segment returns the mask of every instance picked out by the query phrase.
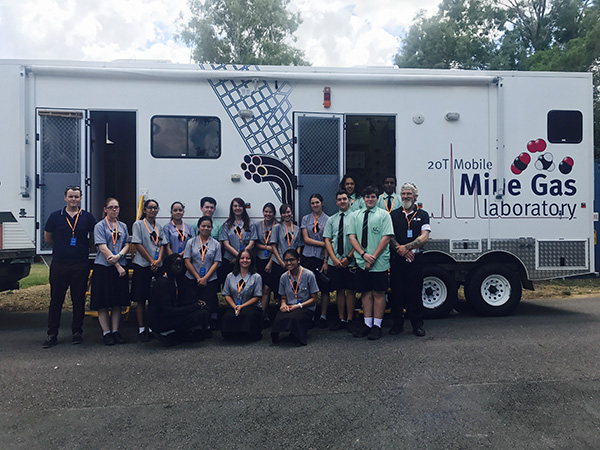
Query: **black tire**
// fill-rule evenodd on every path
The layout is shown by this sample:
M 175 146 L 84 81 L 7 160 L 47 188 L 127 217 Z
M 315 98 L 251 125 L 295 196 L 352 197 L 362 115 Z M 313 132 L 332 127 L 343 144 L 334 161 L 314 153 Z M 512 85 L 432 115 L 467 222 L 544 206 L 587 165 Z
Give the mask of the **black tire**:
M 436 319 L 446 317 L 455 306 L 458 298 L 457 284 L 451 273 L 439 266 L 435 265 L 425 265 L 424 270 L 424 274 L 422 295 L 424 310 L 423 314 L 425 319 Z
M 484 265 L 473 270 L 467 278 L 465 286 L 465 298 L 477 313 L 484 316 L 502 316 L 509 315 L 514 312 L 521 299 L 522 289 L 520 278 L 517 272 L 511 266 L 495 263 Z

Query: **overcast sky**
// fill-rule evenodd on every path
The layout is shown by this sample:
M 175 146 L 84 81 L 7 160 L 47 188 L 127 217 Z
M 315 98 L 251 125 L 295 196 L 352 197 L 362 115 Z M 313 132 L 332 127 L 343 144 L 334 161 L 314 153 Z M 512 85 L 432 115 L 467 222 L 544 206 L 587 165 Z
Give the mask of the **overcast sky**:
M 187 0 L 0 0 L 0 58 L 109 61 L 119 59 L 156 59 L 182 63 L 190 63 L 190 51 L 173 37 L 177 33 L 180 14 L 187 14 Z M 392 65 L 394 56 L 400 44 L 400 40 L 419 9 L 435 10 L 440 0 L 291 0 L 290 9 L 301 13 L 303 22 L 296 34 L 296 46 L 304 51 L 308 60 L 316 66 Z

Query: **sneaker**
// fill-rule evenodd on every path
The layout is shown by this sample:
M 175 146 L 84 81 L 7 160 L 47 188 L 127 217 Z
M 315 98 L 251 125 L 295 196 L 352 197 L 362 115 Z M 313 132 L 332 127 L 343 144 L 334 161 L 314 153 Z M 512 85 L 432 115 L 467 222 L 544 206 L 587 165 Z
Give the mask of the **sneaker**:
M 367 337 L 368 337 L 368 340 L 377 340 L 381 338 L 382 336 L 382 331 L 381 327 L 374 325 L 373 326 L 370 332 Z
M 145 330 L 140 333 L 139 334 L 139 341 L 145 343 L 150 341 L 150 333 L 147 331 L 149 330 Z
M 353 333 L 353 337 L 360 338 L 365 337 L 369 335 L 372 329 L 365 324 L 362 324 L 362 326 L 356 328 Z
M 72 344 L 75 345 L 80 344 L 83 342 L 82 333 L 77 332 L 72 335 Z
M 127 342 L 118 331 L 111 332 L 114 339 L 115 344 L 123 344 L 127 343 Z
M 319 318 L 316 322 L 316 326 L 319 328 L 323 329 L 327 328 L 327 320 L 322 318 Z
M 340 320 L 338 320 L 331 328 L 330 326 L 330 331 L 338 331 L 346 328 L 347 326 L 347 322 L 344 322 Z
M 48 335 L 42 345 L 42 348 L 46 349 L 54 346 L 57 344 L 57 336 L 55 335 Z
M 348 322 L 347 320 L 346 329 L 347 331 L 352 334 L 354 331 L 356 326 L 354 322 L 355 321 L 350 320 Z
M 115 339 L 115 338 L 113 335 L 113 333 L 108 333 L 104 335 L 103 336 L 103 344 L 107 346 L 111 346 L 116 344 Z

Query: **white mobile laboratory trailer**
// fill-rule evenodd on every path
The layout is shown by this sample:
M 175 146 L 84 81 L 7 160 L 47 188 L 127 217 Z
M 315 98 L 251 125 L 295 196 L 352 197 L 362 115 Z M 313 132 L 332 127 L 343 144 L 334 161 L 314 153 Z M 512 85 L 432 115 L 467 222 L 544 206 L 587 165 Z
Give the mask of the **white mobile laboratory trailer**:
M 0 210 L 11 213 L 21 230 L 35 245 L 38 255 L 49 252 L 42 239 L 44 223 L 50 212 L 62 206 L 65 185 L 83 186 L 83 206 L 99 219 L 106 196 L 120 199 L 122 219 L 131 226 L 139 196 L 156 199 L 162 207 L 158 220 L 167 221 L 169 206 L 175 200 L 185 203 L 187 220 L 194 221 L 200 214 L 199 199 L 207 194 L 218 199 L 217 216 L 225 218 L 232 197 L 243 197 L 253 218 L 259 218 L 263 203 L 293 203 L 297 218 L 309 212 L 308 196 L 317 191 L 324 196 L 326 213 L 335 213 L 335 193 L 343 173 L 352 173 L 362 186 L 381 183 L 386 175 L 395 175 L 400 183 L 413 180 L 419 187 L 419 201 L 431 217 L 431 240 L 427 245 L 427 275 L 423 295 L 430 317 L 447 314 L 457 299 L 457 286 L 464 283 L 467 299 L 481 314 L 510 314 L 520 300 L 522 287 L 532 288 L 532 281 L 594 272 L 592 84 L 591 74 L 408 70 L 389 68 L 332 69 L 305 67 L 224 66 L 118 62 L 106 63 L 0 60 L 1 104 Z

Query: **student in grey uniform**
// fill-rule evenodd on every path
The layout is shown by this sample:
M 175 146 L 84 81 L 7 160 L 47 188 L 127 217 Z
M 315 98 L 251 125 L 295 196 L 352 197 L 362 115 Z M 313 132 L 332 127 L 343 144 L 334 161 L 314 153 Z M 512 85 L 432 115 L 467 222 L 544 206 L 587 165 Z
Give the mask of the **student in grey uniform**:
M 339 320 L 330 329 L 334 332 L 345 328 L 352 332 L 352 321 L 354 312 L 355 294 L 356 263 L 354 257 L 354 250 L 346 233 L 352 220 L 352 214 L 349 209 L 349 199 L 346 191 L 339 191 L 336 196 L 336 201 L 339 211 L 328 219 L 323 235 L 327 252 L 329 256 L 327 274 L 330 279 L 330 289 L 336 291 L 336 300 Z
M 171 220 L 163 228 L 167 244 L 165 248 L 166 253 L 165 257 L 175 253 L 183 257 L 184 250 L 186 245 L 189 240 L 194 238 L 197 234 L 195 227 L 193 225 L 184 222 L 183 218 L 185 210 L 183 203 L 177 201 L 171 204 Z M 181 271 L 178 275 L 169 277 L 169 281 L 175 282 L 177 295 L 181 299 L 187 299 L 187 294 L 185 291 L 187 284 L 185 281 L 185 271 Z
M 221 285 L 223 284 L 227 274 L 231 272 L 233 268 L 233 260 L 241 250 L 247 249 L 251 251 L 255 243 L 251 239 L 252 235 L 250 218 L 246 210 L 246 204 L 244 200 L 238 197 L 233 199 L 230 204 L 229 216 L 222 228 L 221 233 L 220 240 L 223 246 L 223 260 L 219 272 L 219 280 Z
M 129 250 L 130 238 L 126 224 L 118 220 L 120 208 L 119 202 L 113 198 L 108 198 L 105 203 L 103 219 L 96 224 L 94 230 L 94 241 L 98 249 L 94 263 L 94 267 L 91 282 L 91 294 L 90 309 L 98 312 L 98 318 L 103 334 L 103 343 L 107 345 L 122 344 L 126 342 L 118 330 L 121 316 L 121 308 L 129 306 L 129 279 L 126 267 L 127 262 L 125 256 Z M 109 318 L 109 309 L 111 313 Z
M 262 309 L 260 299 L 262 295 L 262 280 L 260 275 L 256 273 L 254 258 L 251 251 L 245 249 L 240 252 L 234 261 L 234 270 L 227 276 L 222 292 L 229 307 L 222 318 L 221 333 L 224 339 L 243 338 L 254 341 L 262 338 Z
M 270 317 L 268 311 L 271 292 L 273 291 L 277 300 L 279 294 L 277 293 L 280 273 L 273 268 L 278 265 L 273 253 L 273 246 L 277 243 L 279 227 L 277 227 L 275 214 L 276 214 L 275 206 L 271 203 L 266 203 L 263 208 L 263 220 L 252 224 L 252 239 L 255 243 L 257 257 L 256 264 L 257 273 L 261 276 L 263 285 L 261 302 L 262 308 L 263 328 L 270 326 Z
M 302 266 L 310 270 L 314 273 L 318 272 L 327 273 L 327 263 L 325 260 L 325 245 L 323 234 L 329 216 L 323 212 L 323 206 L 324 202 L 321 194 L 313 193 L 309 200 L 312 213 L 305 215 L 301 221 L 301 228 L 303 240 L 305 244 L 302 253 Z M 320 328 L 327 328 L 327 313 L 329 305 L 329 283 L 323 281 L 317 278 L 317 282 L 320 290 L 320 318 L 315 317 L 315 324 Z
M 273 251 L 274 255 L 277 260 L 279 266 L 277 269 L 279 273 L 278 280 L 286 267 L 284 262 L 282 256 L 287 250 L 292 249 L 296 250 L 300 254 L 304 245 L 304 243 L 300 228 L 293 223 L 293 214 L 292 207 L 288 204 L 282 204 L 280 208 L 281 221 L 277 226 L 278 230 L 276 246 L 274 246 Z
M 211 236 L 212 226 L 212 218 L 204 216 L 199 219 L 197 224 L 199 235 L 188 242 L 184 251 L 184 256 L 185 266 L 187 270 L 186 276 L 187 280 L 188 303 L 194 303 L 198 300 L 202 300 L 206 302 L 208 310 L 211 315 L 211 321 L 216 322 L 218 309 L 218 299 L 217 294 L 219 290 L 219 283 L 217 275 L 217 270 L 221 257 L 221 246 L 219 242 Z
M 279 342 L 279 333 L 288 332 L 299 341 L 301 345 L 307 345 L 307 333 L 311 325 L 319 290 L 314 274 L 309 270 L 300 266 L 300 257 L 297 251 L 289 248 L 283 255 L 287 270 L 280 278 L 279 291 L 281 296 L 280 309 L 275 318 L 272 329 L 271 336 L 273 344 Z
M 159 204 L 154 199 L 145 200 L 142 218 L 134 223 L 132 227 L 132 242 L 135 246 L 136 252 L 133 259 L 132 293 L 133 301 L 137 303 L 136 313 L 139 327 L 139 338 L 141 342 L 149 342 L 151 335 L 145 326 L 144 319 L 146 303 L 150 296 L 151 281 L 161 265 L 164 254 L 164 247 L 167 243 L 162 226 L 156 223 L 155 219 L 159 211 Z

